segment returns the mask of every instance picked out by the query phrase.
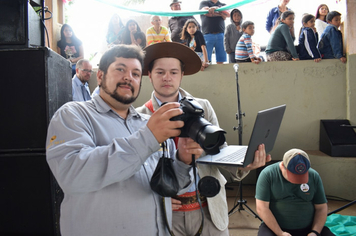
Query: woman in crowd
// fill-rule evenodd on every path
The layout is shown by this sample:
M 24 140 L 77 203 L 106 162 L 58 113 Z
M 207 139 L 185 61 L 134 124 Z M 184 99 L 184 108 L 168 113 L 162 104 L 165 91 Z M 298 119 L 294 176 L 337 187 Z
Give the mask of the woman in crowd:
M 326 4 L 322 4 L 318 6 L 317 11 L 315 17 L 316 20 L 315 23 L 316 30 L 319 36 L 319 38 L 325 29 L 327 25 L 326 16 L 329 12 L 329 9 L 327 5 Z
M 73 77 L 76 72 L 75 73 L 75 68 L 77 61 L 84 58 L 84 51 L 82 43 L 75 35 L 72 29 L 68 24 L 64 24 L 61 29 L 61 38 L 57 43 L 57 52 L 62 56 L 72 63 L 72 75 Z
M 266 50 L 267 61 L 276 61 L 299 60 L 298 54 L 294 45 L 294 39 L 295 41 L 294 33 L 291 33 L 291 29 L 293 29 L 294 23 L 294 16 L 295 16 L 293 11 L 284 11 L 281 16 L 278 25 L 275 30 L 272 34 L 267 45 Z
M 146 37 L 144 33 L 141 30 L 139 26 L 135 20 L 131 19 L 126 24 L 123 34 L 122 38 L 123 40 L 122 44 L 133 45 L 137 45 L 141 47 L 142 48 L 146 47 Z
M 287 6 L 287 4 L 291 1 L 289 0 L 280 0 L 280 2 L 278 6 L 270 10 L 267 16 L 266 23 L 266 30 L 270 33 L 272 33 L 275 27 L 277 20 L 284 11 L 290 10 Z
M 229 59 L 229 63 L 235 63 L 235 51 L 236 45 L 239 39 L 242 35 L 243 33 L 241 29 L 241 25 L 243 20 L 243 17 L 241 11 L 236 8 L 232 10 L 230 14 L 230 18 L 231 24 L 228 25 L 225 30 L 224 37 L 224 46 L 225 50 L 228 55 Z
M 124 30 L 124 26 L 118 14 L 114 14 L 111 18 L 109 24 L 107 33 L 106 38 L 107 44 L 108 42 L 109 47 L 122 43 L 122 34 Z
M 197 53 L 197 55 L 201 58 L 202 62 L 202 64 L 201 71 L 202 71 L 209 66 L 205 40 L 203 35 L 199 29 L 198 22 L 194 19 L 188 19 L 185 23 L 183 27 L 181 35 L 182 35 L 181 40 L 185 41 L 187 46 Z

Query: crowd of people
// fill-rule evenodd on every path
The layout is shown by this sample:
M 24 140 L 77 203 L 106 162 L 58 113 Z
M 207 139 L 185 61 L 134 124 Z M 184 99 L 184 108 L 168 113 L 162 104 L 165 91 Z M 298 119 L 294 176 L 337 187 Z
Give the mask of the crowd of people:
M 76 38 L 70 25 L 63 25 L 57 51 L 74 65 L 72 84 L 73 101 L 62 106 L 51 119 L 47 136 L 47 161 L 64 194 L 61 210 L 60 226 L 62 235 L 201 235 L 206 236 L 229 235 L 227 202 L 225 190 L 226 178 L 221 172 L 228 173 L 235 181 L 241 181 L 250 171 L 265 166 L 272 158 L 266 153 L 264 144 L 258 145 L 253 162 L 246 167 L 228 168 L 224 166 L 198 164 L 197 180 L 211 175 L 220 183 L 220 190 L 215 197 L 196 196 L 197 186 L 193 173 L 193 155 L 197 158 L 206 154 L 203 148 L 192 138 L 179 137 L 184 121 L 171 119 L 183 113 L 179 102 L 185 97 L 193 98 L 204 110 L 206 120 L 218 127 L 219 121 L 209 100 L 194 97 L 180 86 L 184 75 L 191 75 L 205 70 L 209 65 L 214 49 L 218 65 L 229 59 L 230 63 L 250 62 L 258 64 L 265 59 L 259 55 L 251 39 L 254 34 L 254 21 L 244 21 L 241 10 L 235 9 L 229 11 L 215 11 L 225 5 L 216 0 L 201 1 L 200 9 L 208 11 L 201 18 L 202 26 L 192 17 L 171 17 L 167 27 L 163 26 L 161 16 L 153 15 L 150 20 L 152 25 L 144 33 L 136 21 L 130 18 L 125 25 L 117 14 L 112 17 L 106 37 L 108 49 L 101 58 L 96 76 L 98 86 L 90 96 L 88 82 L 93 72 L 90 60 L 84 59 L 82 42 Z M 258 235 L 289 235 L 328 236 L 333 235 L 325 225 L 327 210 L 327 203 L 321 179 L 317 172 L 312 169 L 308 155 L 300 149 L 293 149 L 286 152 L 281 162 L 269 166 L 262 171 L 256 186 L 256 209 L 262 220 Z M 346 63 L 342 48 L 342 36 L 338 28 L 340 24 L 340 13 L 333 11 L 329 12 L 325 4 L 318 6 L 317 15 L 305 14 L 302 20 L 303 26 L 299 34 L 299 46 L 294 46 L 294 12 L 287 8 L 288 0 L 281 0 L 280 5 L 268 13 L 266 29 L 272 34 L 266 49 L 267 61 L 296 60 L 313 60 L 317 62 L 324 58 L 337 58 Z M 163 197 L 151 189 L 150 181 L 160 158 L 165 156 L 174 159 L 173 165 L 179 186 L 179 192 L 173 198 Z M 140 107 L 131 106 L 140 93 L 142 78 L 147 75 L 153 87 L 152 98 Z M 315 25 L 317 20 L 327 22 L 319 40 Z M 180 10 L 180 0 L 172 0 L 170 6 L 173 11 Z M 230 17 L 231 24 L 226 27 L 224 21 Z M 226 141 L 220 148 L 227 147 Z

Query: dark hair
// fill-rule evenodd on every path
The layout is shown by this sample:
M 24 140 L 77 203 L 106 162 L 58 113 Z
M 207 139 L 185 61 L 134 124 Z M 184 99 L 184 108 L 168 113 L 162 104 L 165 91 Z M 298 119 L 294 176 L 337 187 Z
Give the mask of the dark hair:
M 249 25 L 253 25 L 255 24 L 251 21 L 245 21 L 241 26 L 241 28 L 242 30 L 246 29 Z
M 236 24 L 235 23 L 233 20 L 233 15 L 236 11 L 237 12 L 240 14 L 241 18 L 240 22 L 239 23 L 240 26 L 243 21 L 243 17 L 242 12 L 238 9 L 236 8 L 234 9 L 230 12 L 230 20 L 232 24 Z
M 289 10 L 288 10 L 284 12 L 278 17 L 278 19 L 276 21 L 274 28 L 279 25 L 282 21 L 283 20 L 285 20 L 288 16 L 292 15 L 296 15 L 295 14 L 293 11 Z
M 303 27 L 304 29 L 304 23 L 306 24 L 308 22 L 312 19 L 316 17 L 315 16 L 311 14 L 304 14 L 302 20 L 302 26 L 299 32 L 299 37 L 302 32 Z
M 153 60 L 149 63 L 148 67 L 148 71 L 151 72 L 153 68 L 154 64 L 155 63 L 157 59 L 154 60 Z M 179 60 L 182 73 L 183 71 L 184 73 L 184 70 L 185 66 L 183 62 L 177 58 L 175 59 Z M 162 58 L 157 58 L 160 59 Z
M 326 17 L 326 21 L 329 22 L 331 22 L 333 18 L 337 16 L 341 16 L 341 13 L 340 13 L 336 11 L 332 11 L 328 13 Z
M 61 33 L 61 37 L 60 41 L 64 44 L 66 43 L 66 39 L 64 35 L 64 30 L 66 27 L 70 29 L 72 31 L 72 35 L 71 39 L 73 44 L 77 44 L 79 40 L 74 33 L 74 32 L 71 26 L 67 24 L 63 24 L 61 28 L 60 35 Z
M 133 42 L 131 42 L 131 38 L 129 28 L 129 24 L 134 23 L 135 23 L 137 28 L 137 32 L 134 35 L 134 36 L 136 40 L 139 38 L 143 41 L 142 42 L 140 45 L 142 48 L 146 46 L 146 38 L 144 34 L 141 30 L 138 24 L 135 20 L 131 19 L 126 23 L 122 38 L 123 40 L 123 44 L 125 44 L 129 45 Z
M 194 19 L 188 19 L 185 23 L 182 29 L 181 38 L 183 40 L 187 40 L 188 44 L 190 42 L 191 38 L 190 34 L 187 32 L 187 28 L 190 23 L 192 23 L 196 25 L 197 26 L 197 30 L 199 30 L 199 26 L 196 20 Z
M 325 4 L 320 4 L 317 9 L 315 16 L 316 19 L 319 19 L 320 15 L 319 11 L 321 7 L 325 6 L 327 9 L 329 14 L 329 9 L 327 5 Z M 324 22 L 326 22 L 326 18 L 325 16 Z
M 99 70 L 103 71 L 105 75 L 106 74 L 109 66 L 119 57 L 137 59 L 140 63 L 143 70 L 144 64 L 144 60 L 145 54 L 143 50 L 138 46 L 134 45 L 126 45 L 120 44 L 106 51 L 101 58 L 99 64 Z

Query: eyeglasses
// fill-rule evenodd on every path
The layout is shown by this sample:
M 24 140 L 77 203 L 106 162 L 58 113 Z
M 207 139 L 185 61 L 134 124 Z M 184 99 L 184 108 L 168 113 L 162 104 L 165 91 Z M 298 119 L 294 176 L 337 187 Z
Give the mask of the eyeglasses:
M 88 73 L 92 74 L 94 72 L 91 70 L 83 69 L 79 68 L 80 70 L 86 73 Z

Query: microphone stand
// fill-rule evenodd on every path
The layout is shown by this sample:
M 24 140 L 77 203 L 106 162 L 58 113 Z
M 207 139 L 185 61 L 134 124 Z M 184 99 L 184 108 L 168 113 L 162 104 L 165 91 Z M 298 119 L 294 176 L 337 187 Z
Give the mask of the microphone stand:
M 235 63 L 233 67 L 235 71 L 236 82 L 237 92 L 237 108 L 238 110 L 236 114 L 236 119 L 238 122 L 238 126 L 233 128 L 234 131 L 238 130 L 239 145 L 242 145 L 242 130 L 243 132 L 242 117 L 246 114 L 241 111 L 240 98 L 240 93 L 238 79 L 238 69 L 239 65 Z M 236 205 L 229 211 L 228 215 L 231 216 L 234 212 L 235 214 L 235 209 L 239 206 L 238 211 L 244 210 L 246 211 L 243 206 L 244 206 L 253 214 L 255 218 L 258 218 L 261 222 L 262 220 L 247 204 L 247 200 L 243 199 L 242 188 L 242 181 L 240 181 L 239 188 L 240 197 Z

